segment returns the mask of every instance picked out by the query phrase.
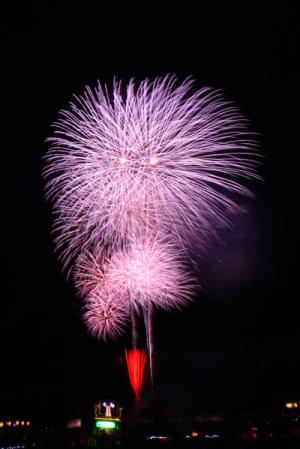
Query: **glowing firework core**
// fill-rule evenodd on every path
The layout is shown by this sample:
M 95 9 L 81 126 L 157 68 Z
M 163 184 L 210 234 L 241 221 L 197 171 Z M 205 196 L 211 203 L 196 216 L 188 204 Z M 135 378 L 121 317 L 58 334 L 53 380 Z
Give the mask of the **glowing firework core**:
M 149 164 L 153 166 L 158 164 L 160 159 L 158 158 L 160 157 L 154 157 L 156 156 L 152 157 L 151 156 L 149 163 Z

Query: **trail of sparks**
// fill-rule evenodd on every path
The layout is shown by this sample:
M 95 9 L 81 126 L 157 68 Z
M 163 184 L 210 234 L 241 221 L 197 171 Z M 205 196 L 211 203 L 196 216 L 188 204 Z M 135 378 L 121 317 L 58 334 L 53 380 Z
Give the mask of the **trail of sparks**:
M 140 402 L 140 396 L 144 378 L 144 374 L 146 363 L 146 359 L 147 359 L 145 351 L 142 349 L 138 349 L 126 350 L 125 348 L 125 355 L 128 372 L 129 379 L 133 392 L 134 392 L 137 408 L 139 408 Z
M 147 347 L 148 349 L 149 362 L 150 380 L 151 380 L 152 392 L 154 389 L 154 379 L 153 358 L 153 345 L 154 347 L 153 338 L 153 326 L 152 322 L 153 318 L 152 313 L 153 315 L 153 306 L 150 304 L 147 309 L 144 309 L 144 321 L 146 332 Z

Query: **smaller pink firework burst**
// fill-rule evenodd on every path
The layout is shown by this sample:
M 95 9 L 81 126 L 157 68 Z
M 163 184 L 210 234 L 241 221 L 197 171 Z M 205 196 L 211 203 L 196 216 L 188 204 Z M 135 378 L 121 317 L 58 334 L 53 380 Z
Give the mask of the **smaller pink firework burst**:
M 120 297 L 116 296 L 116 291 L 111 284 L 108 284 L 106 275 L 107 267 L 107 261 L 98 247 L 93 251 L 87 251 L 78 258 L 74 272 L 74 280 L 76 289 L 84 301 L 84 308 L 83 319 L 89 330 L 92 335 L 97 338 L 105 341 L 116 338 L 122 334 L 127 323 L 128 319 L 128 313 L 125 306 Z
M 93 251 L 86 251 L 81 254 L 77 259 L 75 267 L 73 271 L 73 277 L 76 289 L 82 298 L 86 298 L 93 290 L 101 288 L 105 289 L 106 281 L 106 273 L 107 267 L 106 258 L 103 254 L 103 252 L 99 246 L 96 246 Z
M 90 333 L 95 337 L 100 340 L 106 341 L 110 339 L 115 339 L 124 333 L 124 329 L 127 323 L 128 317 L 123 305 L 116 297 L 112 297 L 110 292 L 108 293 L 106 289 L 100 288 L 95 288 L 88 296 L 85 300 L 83 319 L 88 328 Z
M 122 299 L 129 309 L 133 306 L 137 310 L 146 309 L 152 305 L 162 309 L 180 308 L 191 300 L 192 293 L 197 285 L 196 281 L 186 268 L 182 252 L 172 243 L 164 239 L 155 237 L 150 239 L 146 238 L 142 240 L 134 240 L 123 249 L 112 254 L 107 271 L 107 280 L 108 284 L 113 285 L 117 296 Z

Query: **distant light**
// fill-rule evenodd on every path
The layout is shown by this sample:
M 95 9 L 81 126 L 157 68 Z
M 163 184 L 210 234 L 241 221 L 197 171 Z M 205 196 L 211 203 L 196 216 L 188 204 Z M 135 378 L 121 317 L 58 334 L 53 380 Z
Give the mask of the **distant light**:
M 103 406 L 106 407 L 107 406 L 106 402 L 103 402 Z
M 257 435 L 258 429 L 257 427 L 251 427 L 251 435 L 250 433 L 251 438 L 256 439 L 257 439 Z
M 149 163 L 149 164 L 153 166 L 158 164 L 160 159 L 158 158 L 160 157 L 154 156 L 150 158 Z
M 112 421 L 96 421 L 96 427 L 99 428 L 113 429 L 116 428 L 116 422 Z
M 15 424 L 18 426 L 19 425 L 19 421 L 17 420 Z
M 167 440 L 168 438 L 167 436 L 163 436 L 159 435 L 160 436 L 154 435 L 150 435 L 152 436 L 147 437 L 147 439 L 154 440 L 158 439 L 159 440 Z
M 120 158 L 119 157 L 119 162 L 121 165 L 125 165 L 127 162 L 127 158 L 123 156 Z
M 184 437 L 187 438 L 194 438 L 199 437 L 199 433 L 196 431 L 192 431 L 191 434 L 188 434 Z M 212 436 L 206 436 L 207 438 Z
M 25 422 L 23 421 L 21 421 L 21 425 L 24 426 Z
M 27 421 L 26 424 L 28 426 L 30 426 L 30 421 Z
M 4 423 L 2 422 L 0 422 L 0 427 L 3 427 L 4 425 Z
M 111 409 L 112 408 L 116 407 L 115 406 L 115 405 L 112 401 L 110 404 Z
M 297 408 L 298 408 L 298 403 L 296 402 L 289 402 L 285 404 L 286 408 L 290 409 Z
M 80 428 L 82 424 L 82 423 L 80 418 L 72 420 L 71 420 L 67 422 L 67 428 L 69 429 Z

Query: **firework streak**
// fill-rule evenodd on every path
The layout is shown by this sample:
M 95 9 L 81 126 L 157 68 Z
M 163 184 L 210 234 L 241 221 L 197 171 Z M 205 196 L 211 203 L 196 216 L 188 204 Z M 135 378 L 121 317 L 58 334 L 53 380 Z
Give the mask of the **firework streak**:
M 146 354 L 144 350 L 136 349 L 131 350 L 125 350 L 125 354 L 128 373 L 129 378 L 132 389 L 135 395 L 136 403 L 137 407 L 139 407 L 140 399 L 140 395 L 143 383 L 145 366 L 146 364 Z

